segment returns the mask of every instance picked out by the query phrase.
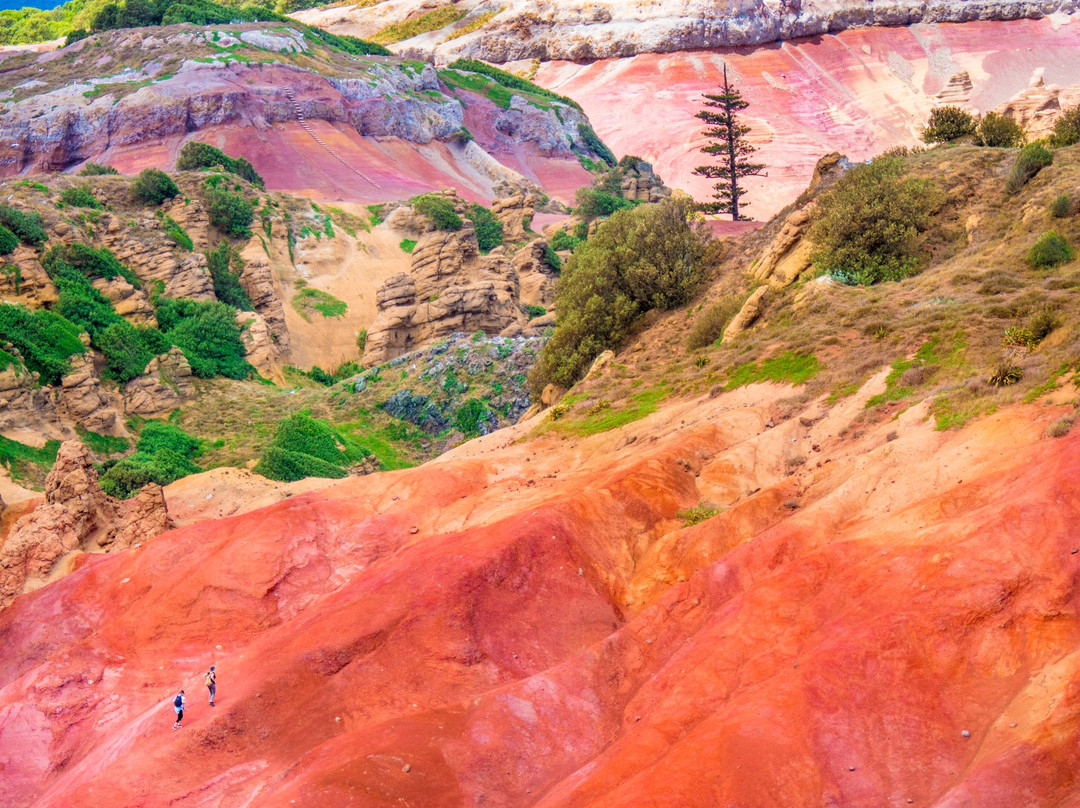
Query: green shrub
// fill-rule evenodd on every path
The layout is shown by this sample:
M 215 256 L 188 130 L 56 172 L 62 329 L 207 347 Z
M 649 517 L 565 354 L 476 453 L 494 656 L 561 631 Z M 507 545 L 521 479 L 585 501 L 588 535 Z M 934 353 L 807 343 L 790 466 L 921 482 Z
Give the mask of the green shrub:
M 933 214 L 942 204 L 944 195 L 931 180 L 904 177 L 902 158 L 883 156 L 849 170 L 820 198 L 818 214 L 809 231 L 814 248 L 811 258 L 817 270 L 847 284 L 871 284 L 882 281 L 896 281 L 913 274 L 918 271 L 920 248 L 919 234 L 929 226 Z
M 200 467 L 181 455 L 168 449 L 162 449 L 152 454 L 148 454 L 141 450 L 131 457 L 122 459 L 111 466 L 99 479 L 100 487 L 110 496 L 125 499 L 135 496 L 147 483 L 155 483 L 162 486 L 168 485 L 178 479 L 202 471 Z
M 54 246 L 42 257 L 41 262 L 47 273 L 54 282 L 61 278 L 74 278 L 78 276 L 89 279 L 98 278 L 109 280 L 119 275 L 136 288 L 141 288 L 141 280 L 106 248 L 97 249 L 81 243 Z
M 634 207 L 636 203 L 625 199 L 620 196 L 595 188 L 581 187 L 576 193 L 576 204 L 574 214 L 588 219 L 609 216 L 619 210 Z
M 602 141 L 589 124 L 581 122 L 578 126 L 579 135 L 587 148 L 610 166 L 615 166 L 618 162 L 615 156 L 607 146 Z
M 400 249 L 404 252 L 410 254 L 414 251 L 417 244 L 417 240 L 407 239 L 403 239 L 399 245 Z
M 482 433 L 487 434 L 485 426 L 493 421 L 497 426 L 497 420 L 488 407 L 482 400 L 471 398 L 463 401 L 454 414 L 453 419 L 454 427 L 468 437 L 474 437 Z
M 560 273 L 562 269 L 562 260 L 550 244 L 545 247 L 543 258 L 545 262 L 551 270 L 557 273 Z
M 480 251 L 486 254 L 502 244 L 504 239 L 503 224 L 497 220 L 489 209 L 479 204 L 471 204 L 467 210 L 466 215 L 474 224 Z
M 246 360 L 240 328 L 236 321 L 236 310 L 221 302 L 201 302 L 158 297 L 155 310 L 159 324 L 169 341 L 183 351 L 195 375 L 206 379 L 218 375 L 236 379 L 246 378 L 253 370 Z
M 80 339 L 78 327 L 55 312 L 42 310 L 32 312 L 22 305 L 14 304 L 0 304 L 0 343 L 10 343 L 18 350 L 27 369 L 39 373 L 43 384 L 57 384 L 62 376 L 70 370 L 69 360 L 71 356 L 83 353 L 85 349 Z
M 158 205 L 167 200 L 179 195 L 180 191 L 178 187 L 168 174 L 156 168 L 148 168 L 141 172 L 131 186 L 132 193 L 136 199 L 147 205 Z
M 574 236 L 567 233 L 565 229 L 561 229 L 552 234 L 550 245 L 554 251 L 572 251 L 583 239 Z
M 113 167 L 92 162 L 87 162 L 79 173 L 80 176 L 117 175 L 119 172 Z
M 220 301 L 243 311 L 254 311 L 253 306 L 249 296 L 240 282 L 244 261 L 240 258 L 239 251 L 223 240 L 214 250 L 205 254 L 214 288 L 215 294 Z
M 1021 126 L 1013 119 L 995 112 L 990 112 L 979 120 L 976 130 L 976 143 L 980 146 L 1002 148 L 1012 148 L 1021 146 L 1025 138 L 1025 133 Z
M 80 186 L 78 187 L 70 187 L 63 190 L 60 197 L 62 203 L 74 207 L 93 209 L 101 209 L 102 205 L 93 195 L 89 186 Z
M 437 229 L 449 231 L 459 231 L 463 225 L 463 220 L 455 211 L 453 203 L 445 197 L 432 194 L 426 194 L 414 199 L 411 206 L 414 211 L 427 217 Z
M 1050 231 L 1040 236 L 1028 253 L 1028 261 L 1033 267 L 1041 269 L 1049 269 L 1074 259 L 1074 252 L 1065 239 L 1054 231 Z
M 96 341 L 96 346 L 104 354 L 106 361 L 105 376 L 123 384 L 142 374 L 153 355 L 147 348 L 141 336 L 130 323 L 122 320 L 109 326 L 103 330 Z
M 8 255 L 18 248 L 20 242 L 18 238 L 7 228 L 0 225 L 0 255 Z
M 166 215 L 162 215 L 161 220 L 165 233 L 166 237 L 170 239 L 175 245 L 188 252 L 193 251 L 194 244 L 191 238 L 181 226 L 173 219 Z
M 628 335 L 641 314 L 652 308 L 671 308 L 685 303 L 700 285 L 708 243 L 703 231 L 688 224 L 691 203 L 682 199 L 671 199 L 618 212 L 597 229 L 596 235 L 578 247 L 561 276 L 556 299 L 558 319 L 554 333 L 545 346 L 529 378 L 530 390 L 537 396 L 549 382 L 568 387 L 583 374 L 593 359 L 605 349 L 618 347 Z
M 1043 168 L 1050 165 L 1053 160 L 1053 154 L 1040 143 L 1036 142 L 1027 145 L 1022 148 L 1007 179 L 1005 188 L 1008 195 L 1014 195 L 1020 191 L 1027 182 Z
M 207 191 L 207 199 L 208 217 L 211 224 L 230 237 L 245 239 L 251 236 L 250 226 L 254 217 L 254 206 L 242 196 L 224 189 L 212 188 Z
M 1050 206 L 1050 213 L 1053 218 L 1064 218 L 1070 216 L 1075 212 L 1072 200 L 1069 195 L 1060 195 L 1053 200 Z
M 367 457 L 367 452 L 332 429 L 327 422 L 310 417 L 307 413 L 299 413 L 288 417 L 279 422 L 272 442 L 264 451 L 254 471 L 270 479 L 289 482 L 309 477 L 340 478 L 346 476 L 348 466 Z
M 0 207 L 0 224 L 7 228 L 18 237 L 20 241 L 30 246 L 39 247 L 48 240 L 48 235 L 44 228 L 43 221 L 40 215 L 34 212 L 25 212 L 3 203 Z
M 1063 110 L 1054 121 L 1053 131 L 1048 140 L 1051 147 L 1058 148 L 1073 145 L 1080 142 L 1080 104 Z
M 334 297 L 325 291 L 309 287 L 300 289 L 292 298 L 291 306 L 306 319 L 310 321 L 312 311 L 316 311 L 325 317 L 341 317 L 347 310 L 347 304 L 343 301 Z
M 187 433 L 179 427 L 167 422 L 150 420 L 146 422 L 139 436 L 137 451 L 151 456 L 161 450 L 169 450 L 191 461 L 201 453 L 201 441 Z
M 208 144 L 195 141 L 190 141 L 182 147 L 177 160 L 177 170 L 197 170 L 203 168 L 221 167 L 226 171 L 241 177 L 260 189 L 266 188 L 263 179 L 254 169 L 250 162 L 243 158 L 235 158 L 230 157 L 220 150 Z
M 169 351 L 172 346 L 172 344 L 164 334 L 157 328 L 147 325 L 137 325 L 133 327 L 146 348 L 150 352 L 152 356 L 159 356 Z
M 54 304 L 53 311 L 88 333 L 94 343 L 105 330 L 115 323 L 121 322 L 122 318 L 116 313 L 108 299 L 90 285 L 85 278 L 63 278 L 56 281 L 59 290 L 58 301 Z
M 922 133 L 921 138 L 927 144 L 952 141 L 973 134 L 976 126 L 975 119 L 967 112 L 955 106 L 944 106 L 935 108 L 931 111 L 927 124 Z

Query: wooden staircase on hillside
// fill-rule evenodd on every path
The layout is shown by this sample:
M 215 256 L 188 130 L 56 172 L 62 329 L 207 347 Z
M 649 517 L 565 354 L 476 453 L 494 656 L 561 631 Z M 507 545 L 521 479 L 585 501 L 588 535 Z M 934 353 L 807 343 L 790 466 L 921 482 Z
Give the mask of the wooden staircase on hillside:
M 376 188 L 382 188 L 379 184 L 350 163 L 316 133 L 305 119 L 298 101 L 296 100 L 294 91 L 290 88 L 286 88 L 285 92 L 293 108 L 297 120 L 305 131 L 329 154 L 349 170 L 369 183 Z

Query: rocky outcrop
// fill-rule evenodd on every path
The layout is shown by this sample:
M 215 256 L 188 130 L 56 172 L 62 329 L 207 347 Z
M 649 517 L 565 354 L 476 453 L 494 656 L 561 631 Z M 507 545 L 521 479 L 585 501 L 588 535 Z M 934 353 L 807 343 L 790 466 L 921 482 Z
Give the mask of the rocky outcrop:
M 262 375 L 269 378 L 276 378 L 280 375 L 281 367 L 280 355 L 274 334 L 265 317 L 255 312 L 237 311 L 235 320 L 241 329 L 241 338 L 245 348 L 245 359 Z
M 761 286 L 750 295 L 738 312 L 726 327 L 723 333 L 721 344 L 728 344 L 747 329 L 757 319 L 762 307 L 763 299 L 768 291 L 769 286 Z
M 410 274 L 400 273 L 388 279 L 377 292 L 378 314 L 369 330 L 364 358 L 366 363 L 379 363 L 416 349 L 426 343 L 457 332 L 499 334 L 510 325 L 524 323 L 525 317 L 520 308 L 520 277 L 501 246 L 486 256 L 480 254 L 473 226 L 468 222 L 461 230 L 454 232 L 434 230 L 422 236 L 414 251 Z
M 774 288 L 782 288 L 790 285 L 810 266 L 812 245 L 804 236 L 804 232 L 810 223 L 816 204 L 811 203 L 793 211 L 785 220 L 780 232 L 774 237 L 752 269 L 752 276 L 757 282 L 767 283 Z
M 45 502 L 17 521 L 0 549 L 0 608 L 5 607 L 28 586 L 44 581 L 62 560 L 80 552 L 96 552 L 125 549 L 155 536 L 168 528 L 168 516 L 162 489 L 155 485 L 147 485 L 134 500 L 126 502 L 108 497 L 101 489 L 89 450 L 78 441 L 68 441 L 61 445 L 56 462 L 45 481 Z
M 491 209 L 492 213 L 503 225 L 504 238 L 508 241 L 518 241 L 526 238 L 539 201 L 536 195 L 532 193 L 520 193 L 504 198 L 494 200 Z
M 256 237 L 251 240 L 240 255 L 245 265 L 240 277 L 240 282 L 257 312 L 261 315 L 276 354 L 289 351 L 290 339 L 285 317 L 282 291 L 275 282 L 271 264 L 260 240 Z
M 144 374 L 129 382 L 124 388 L 124 409 L 127 413 L 149 418 L 166 416 L 195 395 L 192 372 L 188 361 L 180 349 L 173 346 L 168 353 L 153 359 L 148 365 Z
M 622 193 L 624 198 L 632 201 L 647 202 L 657 202 L 672 195 L 671 191 L 654 171 L 652 165 L 644 161 L 637 161 L 621 167 L 623 172 L 621 184 Z
M 6 368 L 0 371 L 0 432 L 9 433 L 22 430 L 26 430 L 51 439 L 62 437 L 64 428 L 58 417 L 52 387 L 37 387 L 38 377 L 22 367 L 9 364 Z
M 1046 84 L 1043 77 L 1043 71 L 1040 67 L 1035 73 L 1028 87 L 1008 101 L 996 107 L 994 111 L 1013 119 L 1024 129 L 1029 140 L 1045 137 L 1052 132 L 1055 120 L 1062 110 L 1080 103 L 1080 84 L 1075 84 L 1064 87 Z
M 105 391 L 93 363 L 93 356 L 90 352 L 70 358 L 71 371 L 62 378 L 57 394 L 57 411 L 61 417 L 100 434 L 121 434 L 124 425 L 118 415 L 117 407 L 112 395 Z
M 533 241 L 513 255 L 514 269 L 518 275 L 520 287 L 520 302 L 524 305 L 539 306 L 549 309 L 555 305 L 555 283 L 557 276 L 545 259 L 545 253 L 548 243 L 544 238 Z

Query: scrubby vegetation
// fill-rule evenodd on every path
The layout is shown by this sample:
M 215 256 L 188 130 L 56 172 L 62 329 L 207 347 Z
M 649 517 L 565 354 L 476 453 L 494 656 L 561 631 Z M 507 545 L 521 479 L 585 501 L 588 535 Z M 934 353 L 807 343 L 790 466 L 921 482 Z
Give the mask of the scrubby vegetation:
M 254 218 L 254 206 L 240 194 L 221 187 L 207 189 L 207 210 L 210 223 L 226 235 L 238 239 L 246 239 L 251 237 L 250 226 Z
M 83 353 L 85 349 L 79 337 L 79 329 L 70 322 L 52 311 L 43 310 L 29 311 L 25 306 L 13 304 L 0 305 L 0 345 L 10 343 L 19 353 L 26 368 L 30 371 L 39 373 L 43 384 L 56 384 L 70 368 L 69 360 L 74 355 Z
M 180 191 L 175 182 L 163 171 L 153 168 L 148 168 L 141 172 L 131 186 L 131 190 L 134 197 L 141 202 L 148 205 L 158 205 L 167 200 L 179 195 Z
M 989 112 L 977 122 L 975 142 L 981 146 L 1001 148 L 1012 148 L 1022 146 L 1025 136 L 1023 129 L 1013 119 L 995 112 Z
M 460 230 L 464 223 L 460 215 L 456 212 L 453 202 L 446 197 L 435 194 L 426 194 L 412 199 L 411 206 L 414 211 L 427 217 L 435 227 L 441 230 L 454 231 Z
M 1007 194 L 1013 195 L 1019 192 L 1023 186 L 1041 170 L 1053 163 L 1053 155 L 1045 146 L 1037 142 L 1024 146 L 1020 151 L 1006 181 L 1005 190 Z
M 240 278 L 244 266 L 238 250 L 226 241 L 222 241 L 212 250 L 205 255 L 216 295 L 219 301 L 244 311 L 254 311 L 250 298 L 240 282 Z
M 1072 260 L 1074 256 L 1074 252 L 1065 239 L 1053 230 L 1045 233 L 1037 240 L 1028 253 L 1028 261 L 1034 267 L 1041 269 L 1052 268 Z
M 155 301 L 155 313 L 161 330 L 170 343 L 180 348 L 187 358 L 195 375 L 206 379 L 218 375 L 234 379 L 245 379 L 253 370 L 245 359 L 245 351 L 239 326 L 236 321 L 236 310 L 221 302 L 197 302 L 192 300 L 157 297 Z
M 265 450 L 255 468 L 256 472 L 270 479 L 289 482 L 311 477 L 341 478 L 345 476 L 350 466 L 365 459 L 369 453 L 361 447 L 357 446 L 335 430 L 325 421 L 313 418 L 308 413 L 302 412 L 283 419 L 277 428 L 273 440 Z
M 87 162 L 78 174 L 81 176 L 90 176 L 117 175 L 119 172 L 113 167 L 92 162 Z
M 687 347 L 692 350 L 700 349 L 717 341 L 723 334 L 725 328 L 742 306 L 745 300 L 744 295 L 728 294 L 707 308 L 697 317 L 687 335 Z
M 101 209 L 102 205 L 94 196 L 89 186 L 73 186 L 64 189 L 61 193 L 60 200 L 62 204 L 77 207 L 92 209 Z
M 503 243 L 503 224 L 497 220 L 489 209 L 479 204 L 471 204 L 466 212 L 465 216 L 473 222 L 481 253 L 486 254 Z
M 148 421 L 143 425 L 134 455 L 114 461 L 106 461 L 99 482 L 103 490 L 111 496 L 124 499 L 134 496 L 148 483 L 167 485 L 183 477 L 203 470 L 193 462 L 201 450 L 201 442 L 173 424 L 156 421 Z
M 29 246 L 38 247 L 44 244 L 48 239 L 41 216 L 34 212 L 25 212 L 6 204 L 0 204 L 0 225 L 5 227 L 18 237 L 21 242 Z
M 1080 142 L 1080 104 L 1063 110 L 1057 117 L 1054 122 L 1053 132 L 1049 139 L 1049 145 L 1055 148 L 1070 146 Z
M 972 115 L 956 106 L 941 106 L 932 110 L 927 123 L 921 135 L 921 139 L 928 144 L 948 142 L 974 134 L 976 129 L 976 122 Z
M 196 141 L 190 141 L 182 147 L 177 159 L 177 170 L 193 170 L 220 167 L 225 171 L 246 180 L 256 187 L 261 189 L 265 187 L 263 179 L 254 169 L 250 162 L 243 158 L 233 158 L 227 155 L 219 149 L 210 145 Z
M 521 91 L 529 94 L 561 103 L 579 110 L 580 106 L 571 99 L 548 90 L 528 80 L 477 60 L 467 59 L 459 59 L 448 65 L 449 69 L 483 75 L 493 80 L 498 84 L 508 89 Z M 610 164 L 616 163 L 613 157 Z
M 919 236 L 929 225 L 933 215 L 945 200 L 933 181 L 905 175 L 903 159 L 899 156 L 887 155 L 853 168 L 842 176 L 821 198 L 819 211 L 810 230 L 810 236 L 815 248 L 812 259 L 818 272 L 829 275 L 843 283 L 868 285 L 879 282 L 899 280 L 918 272 L 921 252 Z
M 680 199 L 618 212 L 598 228 L 596 235 L 579 247 L 563 272 L 557 292 L 558 323 L 550 342 L 546 345 L 530 377 L 530 388 L 536 396 L 549 382 L 568 387 L 583 374 L 592 360 L 605 349 L 621 346 L 642 313 L 653 308 L 665 309 L 684 304 L 699 286 L 703 276 L 703 264 L 707 249 L 707 236 L 688 222 L 690 203 Z
M 339 299 L 322 290 L 309 287 L 305 287 L 298 290 L 291 300 L 294 309 L 306 319 L 310 321 L 312 313 L 316 312 L 325 317 L 341 317 L 347 310 L 347 304 Z

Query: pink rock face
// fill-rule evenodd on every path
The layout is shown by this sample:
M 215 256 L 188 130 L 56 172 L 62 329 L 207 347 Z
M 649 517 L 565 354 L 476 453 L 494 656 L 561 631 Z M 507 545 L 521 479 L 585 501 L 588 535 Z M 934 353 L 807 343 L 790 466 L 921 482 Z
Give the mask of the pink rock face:
M 780 459 L 806 430 L 796 418 L 771 426 L 772 405 L 791 390 L 777 386 L 675 403 L 642 422 L 576 442 L 547 438 L 521 443 L 497 433 L 422 468 L 352 479 L 251 513 L 171 531 L 126 554 L 86 557 L 76 570 L 0 612 L 0 803 L 11 808 L 215 806 L 486 806 L 714 808 L 718 806 L 1069 806 L 1080 797 L 1075 765 L 1080 627 L 1077 602 L 1080 436 L 1041 437 L 1060 408 L 1012 407 L 958 432 L 938 433 L 916 413 L 869 428 L 860 438 L 834 436 L 855 410 L 830 415 L 812 427 L 824 462 L 787 477 Z M 678 511 L 727 490 L 730 508 L 697 526 L 684 527 Z M 183 686 L 190 702 L 182 731 L 172 732 L 172 696 Z M 219 670 L 216 707 L 209 707 L 201 675 L 214 662 Z
M 755 48 L 642 55 L 580 64 L 553 61 L 542 65 L 535 79 L 544 86 L 572 97 L 582 105 L 598 133 L 619 156 L 631 152 L 653 162 L 665 182 L 703 199 L 711 195 L 711 182 L 691 172 L 707 158 L 698 151 L 706 142 L 694 114 L 701 109 L 701 93 L 716 89 L 725 60 L 737 86 L 751 106 L 743 113 L 769 177 L 747 179 L 749 215 L 763 221 L 794 200 L 808 183 L 818 157 L 837 150 L 858 161 L 898 145 L 914 145 L 931 108 L 939 102 L 965 105 L 984 113 L 1021 92 L 1041 68 L 1046 83 L 1064 86 L 1080 82 L 1080 27 L 1075 23 L 1058 26 L 1051 20 L 929 24 L 895 28 L 867 28 Z M 949 81 L 966 71 L 972 87 L 964 90 L 962 77 Z

